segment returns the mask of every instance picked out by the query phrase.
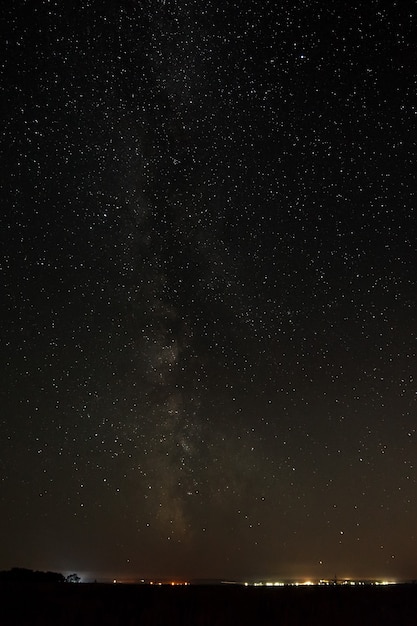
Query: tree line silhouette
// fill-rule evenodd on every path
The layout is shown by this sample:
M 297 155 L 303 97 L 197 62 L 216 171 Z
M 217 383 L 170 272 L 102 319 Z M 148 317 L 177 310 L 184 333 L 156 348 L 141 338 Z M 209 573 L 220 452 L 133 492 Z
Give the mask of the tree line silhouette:
M 0 582 L 31 583 L 69 583 L 80 582 L 80 579 L 78 575 L 74 573 L 65 577 L 62 573 L 60 573 L 49 571 L 45 572 L 41 571 L 37 571 L 25 568 L 15 567 L 6 571 L 0 571 Z

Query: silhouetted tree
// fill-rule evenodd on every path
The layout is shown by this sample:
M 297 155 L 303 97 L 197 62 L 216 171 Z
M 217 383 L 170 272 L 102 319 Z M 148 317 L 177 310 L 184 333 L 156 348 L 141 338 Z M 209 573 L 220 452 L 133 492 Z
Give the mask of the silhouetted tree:
M 66 577 L 65 582 L 70 583 L 79 583 L 81 579 L 80 578 L 76 573 L 71 573 L 73 574 L 70 574 Z
M 0 572 L 0 582 L 32 583 L 40 582 L 51 583 L 61 583 L 65 581 L 65 577 L 60 573 L 48 571 L 48 572 L 35 571 L 25 568 L 19 568 L 15 567 L 10 570 Z

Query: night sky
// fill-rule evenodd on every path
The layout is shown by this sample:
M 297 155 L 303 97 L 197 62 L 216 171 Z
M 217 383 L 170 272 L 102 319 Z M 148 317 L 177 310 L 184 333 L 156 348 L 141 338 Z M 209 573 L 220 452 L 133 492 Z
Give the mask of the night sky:
M 154 577 L 251 579 L 258 577 L 366 577 L 417 578 L 417 270 L 416 171 L 417 71 L 416 5 L 410 2 L 323 0 L 125 0 L 119 1 L 7 0 L 1 8 L 1 231 L 0 570 L 15 566 L 79 573 L 87 577 Z

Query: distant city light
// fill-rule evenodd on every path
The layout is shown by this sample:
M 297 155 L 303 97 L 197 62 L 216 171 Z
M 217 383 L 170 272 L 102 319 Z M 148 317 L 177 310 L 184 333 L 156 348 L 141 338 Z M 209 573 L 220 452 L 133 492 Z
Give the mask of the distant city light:
M 315 581 L 311 580 L 307 580 L 302 582 L 298 581 L 258 581 L 253 583 L 245 582 L 243 583 L 245 587 L 252 586 L 278 587 L 291 586 L 299 587 L 312 586 L 328 586 L 332 585 L 339 586 L 378 586 L 393 585 L 397 584 L 396 581 L 378 580 L 366 580 L 344 579 L 320 579 Z

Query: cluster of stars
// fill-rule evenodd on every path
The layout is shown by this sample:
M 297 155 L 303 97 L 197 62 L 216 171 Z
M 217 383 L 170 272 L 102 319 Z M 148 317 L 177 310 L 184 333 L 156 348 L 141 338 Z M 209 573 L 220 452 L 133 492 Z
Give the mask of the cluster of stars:
M 44 0 L 5 10 L 2 71 L 7 113 L 2 130 L 3 281 L 2 320 L 4 413 L 0 425 L 2 448 L 0 499 L 7 511 L 1 525 L 4 536 L 15 537 L 14 528 L 24 529 L 23 553 L 11 546 L 5 557 L 13 567 L 27 554 L 35 568 L 60 569 L 59 559 L 76 559 L 68 569 L 118 567 L 158 576 L 182 560 L 185 577 L 280 573 L 298 563 L 313 569 L 319 563 L 358 575 L 412 575 L 408 556 L 416 541 L 415 334 L 415 121 L 415 11 L 399 5 L 300 2 L 297 6 L 230 2 L 123 2 L 118 6 L 84 0 L 77 8 Z M 67 539 L 49 541 L 47 530 L 61 527 Z M 110 547 L 103 559 L 100 540 Z M 91 546 L 84 537 L 98 531 Z

